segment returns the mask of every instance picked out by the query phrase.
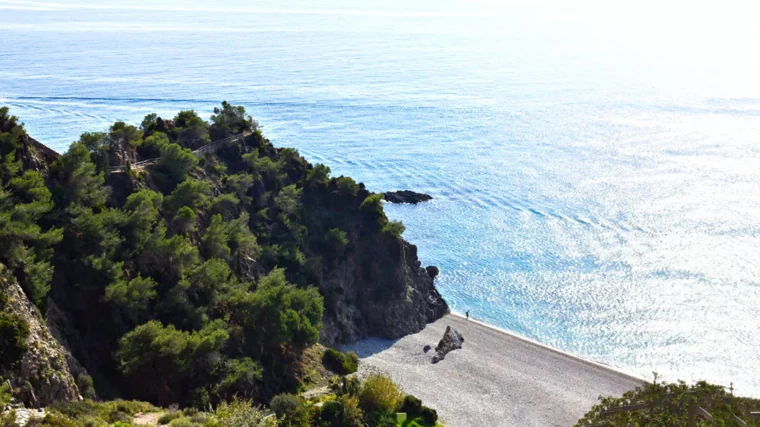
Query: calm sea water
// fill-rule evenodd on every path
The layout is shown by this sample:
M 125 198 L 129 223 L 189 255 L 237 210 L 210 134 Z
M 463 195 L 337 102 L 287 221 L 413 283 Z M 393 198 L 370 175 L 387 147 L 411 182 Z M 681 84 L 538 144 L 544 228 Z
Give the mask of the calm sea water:
M 121 7 L 117 1 L 35 2 L 0 0 L 0 102 L 22 118 L 31 134 L 61 152 L 84 131 L 103 130 L 116 119 L 136 123 L 149 111 L 169 116 L 182 109 L 196 109 L 205 116 L 223 99 L 246 106 L 277 145 L 297 147 L 306 157 L 366 183 L 371 190 L 410 189 L 431 193 L 436 200 L 417 206 L 387 206 L 389 214 L 407 224 L 406 238 L 418 245 L 423 263 L 441 267 L 438 286 L 452 308 L 555 347 L 644 376 L 655 370 L 669 379 L 732 381 L 740 394 L 760 395 L 760 113 L 760 65 L 754 44 L 759 38 L 750 11 L 729 5 L 708 9 L 693 5 L 560 3 L 472 1 L 367 1 L 241 2 L 143 1 Z

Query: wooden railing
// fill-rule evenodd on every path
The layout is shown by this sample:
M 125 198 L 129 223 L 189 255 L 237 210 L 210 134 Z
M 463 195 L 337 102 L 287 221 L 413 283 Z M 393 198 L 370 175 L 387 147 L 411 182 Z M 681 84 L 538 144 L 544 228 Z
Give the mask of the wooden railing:
M 231 142 L 241 141 L 252 133 L 247 131 L 221 140 L 219 140 L 203 146 L 193 151 L 193 154 L 197 157 L 201 157 L 208 153 L 214 153 Z M 150 158 L 130 165 L 130 169 L 141 169 L 154 164 L 160 159 L 158 158 Z M 112 167 L 109 169 L 111 173 L 124 173 L 127 169 L 126 164 Z

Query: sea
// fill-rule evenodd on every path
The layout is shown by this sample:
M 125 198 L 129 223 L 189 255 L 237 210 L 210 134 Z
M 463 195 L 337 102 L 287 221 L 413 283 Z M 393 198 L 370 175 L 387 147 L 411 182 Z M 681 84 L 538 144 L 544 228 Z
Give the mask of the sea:
M 747 2 L 634 2 L 511 0 L 319 0 L 297 1 L 54 0 L 44 1 L 0 0 L 0 102 L 22 119 L 31 135 L 61 153 L 85 131 L 103 131 L 116 120 L 137 124 L 151 111 L 166 118 L 190 108 L 207 118 L 222 100 L 245 106 L 276 146 L 296 147 L 306 159 L 330 166 L 333 176 L 348 175 L 375 191 L 406 189 L 432 194 L 433 201 L 417 205 L 385 205 L 389 216 L 406 224 L 405 238 L 418 246 L 421 262 L 441 268 L 436 285 L 453 310 L 570 353 L 649 379 L 708 381 L 734 387 L 735 393 L 760 397 L 760 63 L 755 4 Z

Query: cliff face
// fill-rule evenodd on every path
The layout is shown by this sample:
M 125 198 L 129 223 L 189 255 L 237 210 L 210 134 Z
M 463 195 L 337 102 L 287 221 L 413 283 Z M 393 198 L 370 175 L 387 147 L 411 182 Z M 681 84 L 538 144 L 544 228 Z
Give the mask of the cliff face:
M 8 297 L 6 310 L 23 318 L 29 326 L 29 335 L 26 342 L 28 349 L 12 373 L 11 384 L 14 396 L 27 406 L 34 407 L 42 407 L 58 400 L 70 400 L 81 399 L 72 370 L 81 369 L 68 351 L 54 338 L 45 324 L 40 318 L 37 310 L 14 279 L 6 275 L 4 268 L 0 264 L 0 287 L 3 293 Z
M 394 339 L 422 330 L 426 324 L 438 319 L 449 312 L 448 306 L 435 288 L 431 275 L 423 268 L 417 257 L 417 247 L 405 241 L 387 236 L 375 246 L 359 246 L 356 253 L 342 260 L 325 279 L 322 286 L 324 294 L 339 296 L 333 299 L 334 306 L 326 310 L 321 338 L 323 344 L 332 345 L 356 341 L 371 336 Z

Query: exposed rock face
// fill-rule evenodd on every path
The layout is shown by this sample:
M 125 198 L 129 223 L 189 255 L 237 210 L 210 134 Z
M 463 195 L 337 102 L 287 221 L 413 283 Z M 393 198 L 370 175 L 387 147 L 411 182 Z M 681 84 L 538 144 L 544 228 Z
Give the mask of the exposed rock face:
M 448 325 L 443 337 L 439 342 L 435 349 L 437 354 L 432 358 L 432 363 L 436 363 L 444 359 L 447 353 L 457 349 L 461 349 L 465 338 L 455 329 Z
M 58 400 L 76 400 L 81 399 L 79 391 L 69 365 L 69 358 L 74 359 L 51 334 L 46 326 L 42 321 L 37 310 L 14 279 L 7 278 L 7 274 L 0 265 L 0 288 L 8 297 L 8 309 L 24 318 L 29 326 L 29 337 L 27 341 L 28 349 L 18 365 L 13 372 L 11 383 L 13 395 L 20 400 L 27 406 L 39 408 Z
M 322 283 L 326 307 L 321 341 L 328 345 L 352 342 L 372 336 L 394 339 L 422 330 L 426 324 L 438 319 L 449 312 L 449 308 L 434 286 L 432 277 L 420 265 L 415 246 L 403 240 L 388 236 L 379 241 L 379 247 L 365 247 L 347 256 Z
M 426 201 L 431 200 L 432 196 L 407 190 L 402 190 L 400 191 L 389 191 L 384 194 L 384 199 L 391 203 L 404 203 L 415 204 Z

